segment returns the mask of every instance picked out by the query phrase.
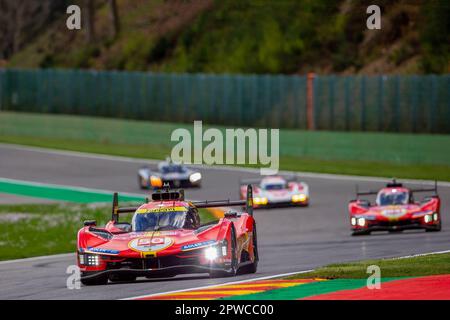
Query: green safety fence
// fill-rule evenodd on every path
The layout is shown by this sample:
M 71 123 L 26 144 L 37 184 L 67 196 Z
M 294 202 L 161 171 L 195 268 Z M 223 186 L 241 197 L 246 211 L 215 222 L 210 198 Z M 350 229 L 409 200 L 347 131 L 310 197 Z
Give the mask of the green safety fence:
M 434 133 L 450 133 L 450 75 L 403 76 L 395 75 L 393 76 L 319 76 L 314 81 L 314 111 L 315 125 L 317 129 L 355 131 L 421 132 Z
M 308 128 L 307 117 L 307 91 L 308 82 L 306 76 L 290 75 L 252 75 L 176 74 L 132 72 L 73 70 L 27 70 L 5 69 L 0 71 L 0 110 L 84 115 L 172 122 L 191 122 L 197 119 L 213 124 L 304 129 Z M 317 76 L 311 84 L 313 88 L 313 127 L 322 130 L 450 133 L 450 75 L 430 76 Z

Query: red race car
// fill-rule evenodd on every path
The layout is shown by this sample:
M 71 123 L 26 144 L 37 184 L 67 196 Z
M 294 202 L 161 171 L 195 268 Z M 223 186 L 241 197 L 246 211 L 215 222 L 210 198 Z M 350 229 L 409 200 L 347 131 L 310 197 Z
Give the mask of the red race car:
M 350 221 L 352 235 L 358 235 L 369 234 L 373 231 L 383 231 L 396 232 L 408 229 L 424 229 L 427 231 L 441 231 L 440 199 L 437 193 L 437 183 L 434 188 L 426 189 L 410 189 L 405 187 L 400 183 L 398 183 L 394 180 L 379 191 L 359 192 L 356 193 L 357 199 L 350 201 L 349 205 Z M 434 195 L 426 197 L 420 202 L 415 201 L 413 195 L 419 192 L 428 192 Z M 359 196 L 377 195 L 374 206 L 367 200 L 360 200 Z
M 97 227 L 95 221 L 85 221 L 84 226 L 78 233 L 77 249 L 78 263 L 81 273 L 81 282 L 85 285 L 96 285 L 105 284 L 109 281 L 133 281 L 138 277 L 166 277 L 188 273 L 208 273 L 213 277 L 232 276 L 238 273 L 253 273 L 257 271 L 258 258 L 256 226 L 253 216 L 252 197 L 252 187 L 248 186 L 247 200 L 229 201 L 185 201 L 183 190 L 162 189 L 153 193 L 151 201 L 134 208 L 118 208 L 118 193 L 114 194 L 112 218 L 105 227 Z M 246 207 L 243 213 L 229 211 L 218 221 L 201 224 L 198 209 L 212 207 L 229 207 L 232 206 Z M 131 224 L 118 221 L 120 213 L 134 212 Z

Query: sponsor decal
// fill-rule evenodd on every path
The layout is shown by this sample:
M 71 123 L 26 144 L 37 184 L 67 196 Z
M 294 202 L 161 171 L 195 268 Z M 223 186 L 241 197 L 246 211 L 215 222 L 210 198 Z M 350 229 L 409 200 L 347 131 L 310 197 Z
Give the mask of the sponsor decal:
M 87 250 L 88 251 L 96 253 L 111 254 L 119 254 L 119 250 L 117 250 L 101 248 L 88 247 Z
M 167 248 L 173 244 L 173 240 L 168 237 L 157 237 L 149 238 L 145 237 L 143 238 L 137 238 L 130 241 L 128 245 L 130 249 L 140 252 L 147 253 L 155 252 L 160 251 Z
M 181 249 L 182 251 L 186 251 L 199 248 L 201 247 L 208 246 L 215 243 L 217 241 L 211 240 L 207 241 L 199 242 L 182 246 Z
M 396 220 L 407 213 L 407 209 L 393 206 L 394 207 L 390 207 L 381 211 L 381 214 L 386 217 L 390 220 Z
M 135 212 L 138 214 L 154 213 L 163 212 L 182 212 L 187 211 L 189 210 L 185 207 L 181 206 L 176 206 L 174 207 L 163 207 L 155 208 L 139 209 Z

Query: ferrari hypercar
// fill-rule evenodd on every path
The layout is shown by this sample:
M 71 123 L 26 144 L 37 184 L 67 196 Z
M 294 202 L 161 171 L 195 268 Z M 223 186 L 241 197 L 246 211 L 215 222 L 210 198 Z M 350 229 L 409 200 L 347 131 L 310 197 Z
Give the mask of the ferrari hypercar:
M 191 169 L 183 165 L 173 163 L 169 158 L 167 160 L 159 163 L 157 169 L 158 170 L 152 170 L 148 167 L 141 168 L 138 172 L 138 183 L 141 189 L 157 189 L 162 188 L 166 183 L 172 188 L 180 188 L 199 187 L 201 186 L 202 176 L 200 172 Z
M 245 198 L 247 191 L 247 184 L 252 184 L 254 188 L 253 191 L 253 202 L 254 208 L 266 208 L 288 206 L 308 206 L 309 202 L 309 188 L 307 184 L 303 182 L 299 182 L 297 176 L 292 177 L 272 176 L 268 176 L 261 179 L 251 179 L 241 180 L 240 189 L 240 195 L 241 199 Z
M 238 273 L 256 273 L 259 258 L 258 253 L 256 225 L 253 215 L 252 200 L 252 187 L 249 186 L 246 200 L 229 201 L 185 201 L 183 190 L 160 189 L 154 192 L 151 200 L 138 207 L 119 208 L 117 192 L 113 197 L 112 219 L 103 227 L 98 227 L 95 221 L 86 221 L 78 233 L 77 246 L 77 260 L 81 273 L 81 282 L 85 285 L 98 285 L 105 284 L 109 281 L 134 281 L 138 277 L 157 278 L 189 273 L 207 273 L 212 277 L 234 276 Z M 219 207 L 231 207 L 233 206 L 245 207 L 244 212 L 228 211 L 220 220 L 201 224 L 198 208 Z M 119 214 L 133 212 L 131 223 L 119 222 Z
M 399 183 L 394 180 L 378 191 L 356 192 L 356 200 L 350 201 L 348 208 L 349 209 L 351 230 L 353 235 L 358 235 L 369 234 L 373 231 L 384 231 L 397 232 L 409 229 L 424 229 L 427 231 L 441 231 L 440 199 L 437 193 L 437 183 L 434 188 L 424 189 L 411 189 L 404 187 L 402 183 Z M 421 202 L 414 200 L 414 193 L 423 192 L 434 193 L 430 196 L 426 196 Z M 367 200 L 360 199 L 361 196 L 369 196 L 376 195 L 376 199 L 373 205 Z

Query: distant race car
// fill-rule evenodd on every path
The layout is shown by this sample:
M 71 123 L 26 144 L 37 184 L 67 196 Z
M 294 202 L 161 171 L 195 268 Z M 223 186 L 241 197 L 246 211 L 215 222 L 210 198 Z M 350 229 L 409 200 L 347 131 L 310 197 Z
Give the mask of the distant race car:
M 170 159 L 169 159 L 158 164 L 157 170 L 151 170 L 150 168 L 146 167 L 141 168 L 138 172 L 138 182 L 141 189 L 157 189 L 168 183 L 171 188 L 178 188 L 199 187 L 201 186 L 202 176 L 200 172 L 187 168 L 186 166 L 172 163 Z
M 437 193 L 437 183 L 434 188 L 426 189 L 410 189 L 405 187 L 400 183 L 398 183 L 394 180 L 379 191 L 357 192 L 356 195 L 357 199 L 350 201 L 348 208 L 349 209 L 351 230 L 353 235 L 358 235 L 369 234 L 373 231 L 386 231 L 395 232 L 410 229 L 424 229 L 427 231 L 441 231 L 440 199 Z M 420 202 L 415 201 L 413 194 L 420 192 L 429 192 L 434 194 L 426 197 Z M 361 200 L 359 196 L 376 195 L 375 204 L 372 205 L 368 200 Z
M 247 190 L 247 184 L 251 184 L 254 186 L 253 191 L 253 202 L 254 208 L 266 208 L 288 206 L 309 206 L 309 188 L 307 184 L 303 182 L 299 182 L 297 177 L 268 176 L 261 179 L 249 179 L 241 180 L 240 189 L 240 195 L 241 199 L 245 198 Z
M 160 277 L 170 277 L 178 274 L 193 273 L 208 273 L 213 277 L 233 276 L 237 273 L 256 273 L 259 258 L 258 254 L 256 226 L 253 216 L 252 199 L 252 187 L 249 185 L 247 200 L 229 201 L 207 201 L 193 202 L 185 200 L 183 190 L 162 189 L 154 192 L 151 201 L 134 208 L 118 208 L 118 193 L 114 194 L 112 218 L 104 227 L 97 227 L 95 221 L 85 221 L 84 226 L 78 233 L 77 246 L 78 265 L 81 271 L 81 282 L 85 285 L 96 285 L 105 284 L 109 281 L 132 281 L 141 276 L 149 278 Z M 241 213 L 230 211 L 220 220 L 201 224 L 198 209 L 210 207 L 229 207 L 231 206 L 245 207 L 245 211 Z M 119 213 L 134 212 L 131 223 L 119 222 Z

